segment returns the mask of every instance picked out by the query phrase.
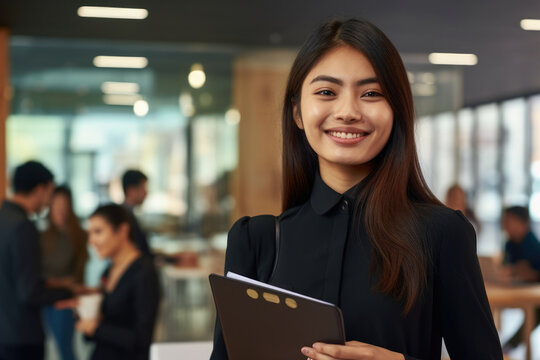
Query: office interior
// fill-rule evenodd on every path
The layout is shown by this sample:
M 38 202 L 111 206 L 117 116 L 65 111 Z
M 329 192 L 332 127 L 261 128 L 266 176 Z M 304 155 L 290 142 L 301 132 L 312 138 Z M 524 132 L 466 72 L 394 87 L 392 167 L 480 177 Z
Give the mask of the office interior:
M 127 168 L 141 169 L 148 177 L 148 197 L 137 213 L 157 253 L 191 252 L 199 258 L 195 267 L 163 265 L 159 269 L 164 290 L 155 342 L 211 341 L 216 314 L 206 276 L 212 272 L 222 273 L 228 228 L 242 215 L 279 214 L 281 208 L 280 109 L 286 78 L 298 47 L 312 28 L 331 17 L 362 17 L 381 27 L 402 54 L 414 97 L 417 117 L 416 134 L 420 162 L 429 187 L 443 202 L 448 188 L 458 183 L 465 191 L 478 220 L 477 247 L 480 256 L 500 256 L 506 239 L 501 227 L 502 208 L 514 205 L 527 206 L 538 235 L 540 226 L 540 30 L 524 20 L 540 18 L 540 2 L 477 1 L 431 2 L 362 2 L 350 0 L 338 2 L 244 1 L 225 2 L 133 1 L 5 1 L 0 6 L 0 197 L 11 194 L 9 178 L 14 167 L 30 158 L 41 161 L 54 172 L 56 182 L 69 184 L 73 190 L 76 215 L 84 222 L 97 205 L 106 201 L 123 202 L 120 177 Z M 139 19 L 92 18 L 79 15 L 82 6 L 106 6 L 146 8 L 146 17 Z M 520 309 L 504 309 L 500 314 L 502 338 L 525 317 Z M 92 255 L 86 269 L 86 284 L 97 285 L 106 263 Z M 468 55 L 454 64 L 435 59 L 438 52 Z M 532 358 L 540 358 L 540 333 L 537 329 L 531 336 Z M 101 64 L 109 56 L 128 58 L 129 64 Z M 83 359 L 91 345 L 77 338 L 77 352 Z M 49 343 L 48 358 L 56 359 L 55 347 Z M 518 349 L 513 358 L 526 358 L 525 349 Z

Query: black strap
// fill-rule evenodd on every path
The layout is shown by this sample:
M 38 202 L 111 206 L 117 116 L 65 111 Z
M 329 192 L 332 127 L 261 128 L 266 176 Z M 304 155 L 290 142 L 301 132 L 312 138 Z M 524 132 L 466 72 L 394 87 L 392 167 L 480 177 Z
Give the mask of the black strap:
M 278 259 L 279 255 L 280 239 L 280 233 L 279 216 L 275 216 L 275 253 L 272 270 L 269 277 L 269 283 L 273 278 L 273 276 L 277 267 Z

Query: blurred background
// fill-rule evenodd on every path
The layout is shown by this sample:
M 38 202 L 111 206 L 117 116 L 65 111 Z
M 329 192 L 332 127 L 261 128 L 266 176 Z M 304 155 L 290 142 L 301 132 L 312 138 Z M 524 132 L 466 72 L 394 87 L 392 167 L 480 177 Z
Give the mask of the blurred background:
M 533 31 L 535 23 L 521 20 L 540 18 L 540 1 L 517 1 L 370 1 L 228 1 L 116 0 L 102 1 L 2 1 L 0 5 L 0 190 L 9 192 L 9 177 L 14 166 L 32 158 L 44 162 L 55 174 L 57 183 L 69 183 L 73 191 L 76 214 L 83 220 L 103 201 L 123 202 L 120 177 L 127 168 L 141 169 L 148 177 L 148 197 L 137 213 L 155 251 L 167 253 L 193 252 L 200 256 L 197 267 L 188 268 L 166 265 L 159 269 L 166 289 L 156 341 L 211 340 L 215 313 L 205 276 L 211 271 L 222 271 L 227 229 L 238 216 L 280 212 L 280 110 L 287 73 L 299 46 L 313 27 L 331 18 L 362 17 L 379 26 L 398 48 L 406 65 L 415 100 L 417 119 L 417 144 L 424 175 L 435 194 L 444 201 L 447 189 L 457 183 L 465 190 L 469 206 L 477 216 L 478 254 L 489 255 L 500 252 L 505 238 L 500 226 L 501 210 L 509 205 L 527 205 L 536 227 L 540 217 L 540 32 Z M 142 9 L 137 19 L 90 17 L 80 7 L 105 6 Z M 95 286 L 105 265 L 94 256 L 87 265 L 86 283 Z M 434 52 L 466 55 L 441 59 Z M 78 339 L 78 351 L 84 353 L 87 345 Z

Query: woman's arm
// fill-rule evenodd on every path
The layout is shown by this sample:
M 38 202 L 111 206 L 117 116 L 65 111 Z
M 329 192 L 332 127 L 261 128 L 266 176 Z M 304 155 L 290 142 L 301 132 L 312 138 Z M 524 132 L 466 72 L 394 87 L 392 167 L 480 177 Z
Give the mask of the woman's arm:
M 228 234 L 228 238 L 224 273 L 231 271 L 253 278 L 256 277 L 256 272 L 255 265 L 253 261 L 254 257 L 252 251 L 249 240 L 248 226 L 250 217 L 243 217 L 234 224 Z M 209 360 L 227 360 L 228 357 L 219 320 L 217 317 L 214 333 L 214 338 L 213 351 Z
M 441 323 L 442 334 L 451 359 L 503 359 L 499 337 L 495 327 L 485 289 L 476 251 L 476 237 L 473 227 L 460 212 L 454 212 L 445 227 L 439 232 L 442 238 L 435 281 L 440 305 L 439 312 Z
M 229 271 L 254 279 L 262 281 L 267 281 L 271 274 L 275 255 L 275 217 L 270 215 L 264 215 L 251 218 L 247 217 L 240 218 L 233 226 L 229 232 L 228 237 L 225 266 L 225 274 Z M 217 318 L 214 335 L 214 347 L 210 360 L 226 360 L 228 358 L 219 320 Z

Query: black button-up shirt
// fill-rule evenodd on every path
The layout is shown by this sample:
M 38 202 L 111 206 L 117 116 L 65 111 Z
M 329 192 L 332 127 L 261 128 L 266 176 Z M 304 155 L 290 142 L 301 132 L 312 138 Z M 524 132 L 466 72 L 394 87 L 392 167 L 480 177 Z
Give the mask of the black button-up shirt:
M 378 278 L 370 271 L 371 259 L 371 245 L 364 231 L 352 231 L 358 224 L 352 221 L 354 214 L 354 188 L 342 195 L 331 189 L 317 175 L 310 199 L 305 204 L 285 211 L 280 218 L 280 243 L 277 266 L 271 278 L 271 284 L 336 304 L 340 307 L 343 313 L 347 341 L 354 340 L 379 346 L 404 354 L 407 359 L 435 360 L 441 358 L 441 338 L 444 337 L 451 359 L 503 359 L 498 335 L 494 325 L 476 255 L 476 241 L 473 228 L 461 213 L 437 205 L 424 205 L 422 225 L 428 238 L 431 262 L 428 266 L 428 283 L 422 295 L 409 313 L 404 316 L 402 304 L 397 300 L 374 290 Z M 253 252 L 274 255 L 273 242 L 267 242 L 254 246 L 254 228 L 248 230 L 249 224 L 257 218 L 242 218 L 234 225 L 229 234 L 226 269 L 254 278 L 260 277 L 257 261 L 250 260 L 261 256 Z M 221 334 L 217 328 L 213 359 L 224 359 Z

